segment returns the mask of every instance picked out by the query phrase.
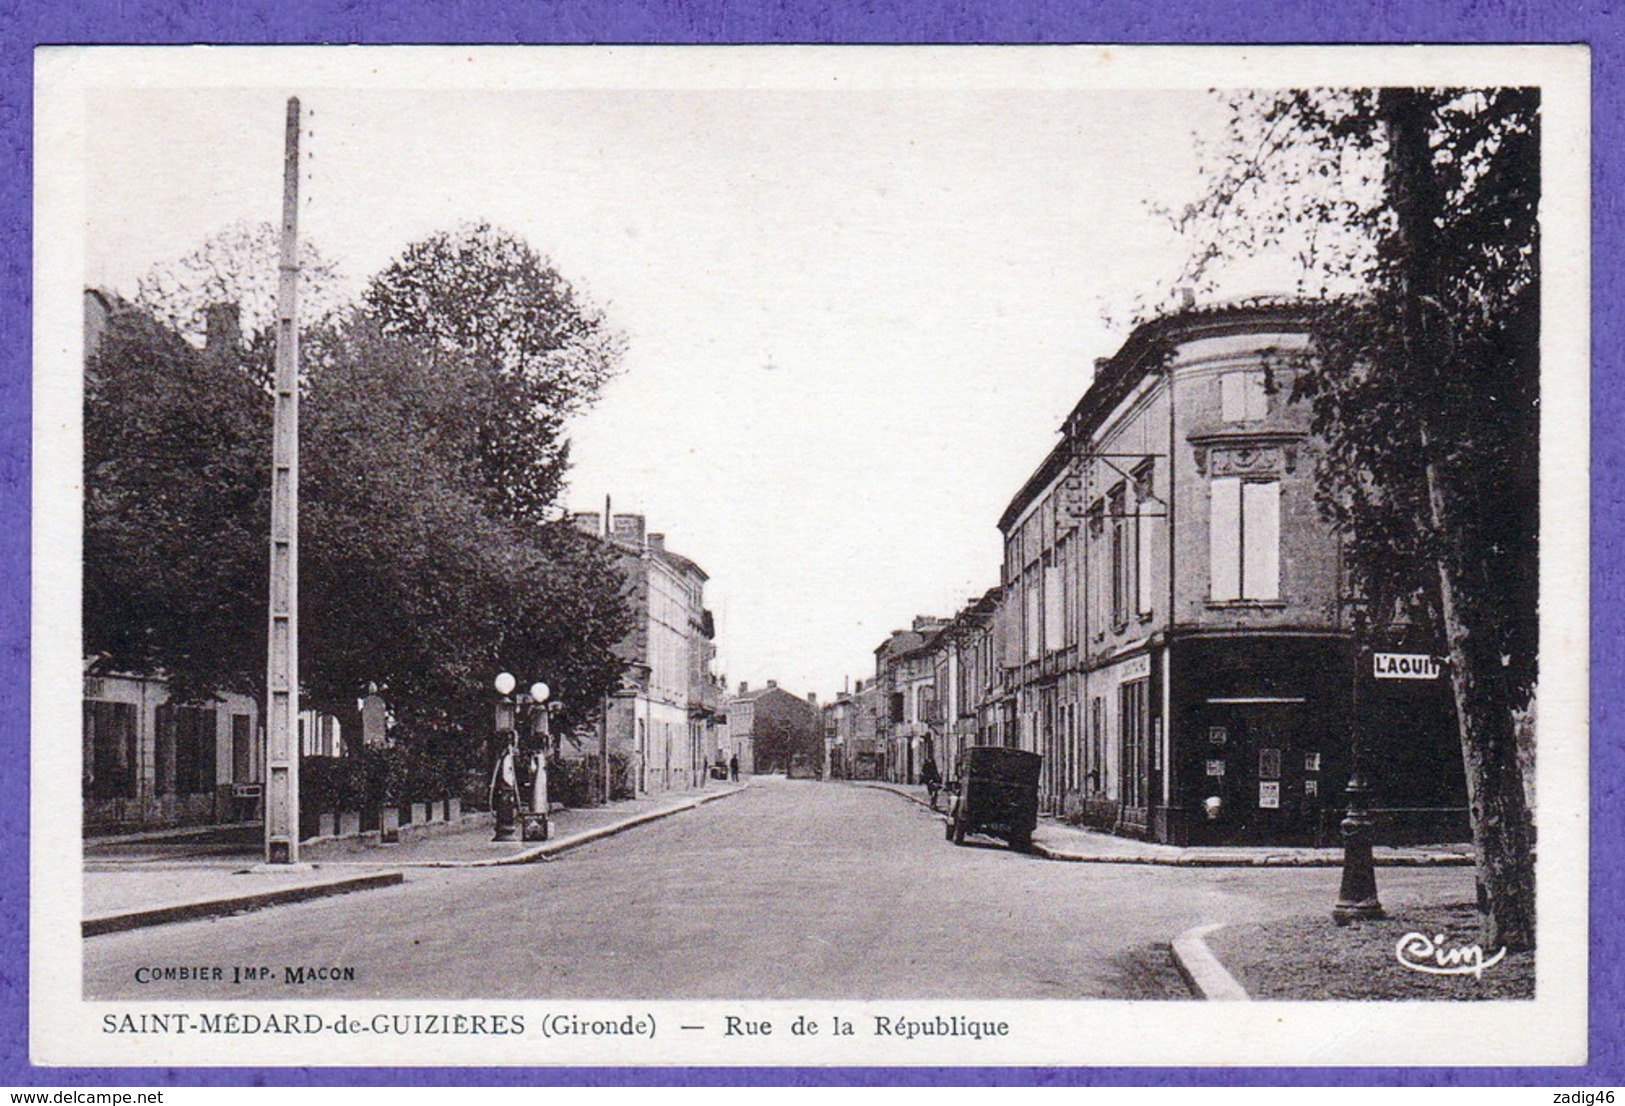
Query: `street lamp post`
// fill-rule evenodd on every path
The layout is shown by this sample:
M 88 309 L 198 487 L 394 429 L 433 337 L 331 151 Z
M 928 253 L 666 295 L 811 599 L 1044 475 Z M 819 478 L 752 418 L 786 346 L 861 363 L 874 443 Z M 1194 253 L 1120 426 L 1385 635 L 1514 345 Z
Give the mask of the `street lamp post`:
M 1364 747 L 1364 728 L 1358 720 L 1358 690 L 1365 651 L 1355 646 L 1350 705 L 1350 732 L 1351 768 L 1347 794 L 1347 812 L 1340 825 L 1344 854 L 1340 892 L 1332 913 L 1337 925 L 1346 925 L 1353 921 L 1377 919 L 1385 916 L 1377 891 L 1372 850 L 1372 821 L 1369 808 L 1370 784 L 1366 777 L 1368 751 Z
M 494 769 L 491 786 L 491 799 L 496 822 L 493 841 L 547 840 L 549 828 L 549 804 L 546 773 L 547 739 L 550 735 L 549 714 L 552 704 L 547 703 L 550 693 L 548 685 L 540 681 L 533 683 L 525 694 L 516 694 L 517 679 L 511 674 L 503 671 L 493 682 L 499 697 L 495 706 L 495 729 L 498 736 L 506 738 Z M 521 707 L 529 708 L 532 734 L 529 762 L 525 763 L 519 728 Z M 520 778 L 522 770 L 528 774 L 528 795 L 521 789 Z

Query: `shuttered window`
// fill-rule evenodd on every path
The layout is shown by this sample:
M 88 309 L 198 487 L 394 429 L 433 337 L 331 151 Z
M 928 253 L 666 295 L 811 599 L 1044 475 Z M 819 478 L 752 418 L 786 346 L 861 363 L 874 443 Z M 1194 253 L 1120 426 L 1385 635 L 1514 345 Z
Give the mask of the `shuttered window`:
M 1211 481 L 1210 516 L 1210 598 L 1217 603 L 1241 600 L 1274 600 L 1279 598 L 1280 486 L 1277 481 L 1259 482 L 1224 476 Z

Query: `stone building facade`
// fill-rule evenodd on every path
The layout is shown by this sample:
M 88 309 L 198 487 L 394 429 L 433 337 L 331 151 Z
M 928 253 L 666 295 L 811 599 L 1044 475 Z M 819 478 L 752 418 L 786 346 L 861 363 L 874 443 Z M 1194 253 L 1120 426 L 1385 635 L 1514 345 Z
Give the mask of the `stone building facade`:
M 1309 352 L 1314 318 L 1306 305 L 1286 303 L 1189 310 L 1139 326 L 1115 357 L 1098 362 L 1094 381 L 1062 427 L 1062 437 L 998 520 L 1005 552 L 992 647 L 1003 671 L 989 689 L 998 742 L 1044 753 L 1043 802 L 1051 809 L 1113 831 L 1173 842 L 1327 840 L 1348 778 L 1356 663 L 1337 538 L 1316 506 L 1315 443 L 1306 404 L 1291 400 L 1295 360 Z M 1459 802 L 1459 770 L 1435 689 L 1419 689 L 1403 745 L 1410 771 L 1392 774 L 1385 798 L 1394 806 Z
M 642 795 L 699 786 L 719 743 L 716 731 L 721 722 L 721 694 L 712 670 L 715 654 L 713 617 L 704 605 L 704 587 L 709 577 L 695 562 L 667 548 L 664 534 L 648 532 L 642 514 L 624 513 L 610 515 L 607 528 L 602 514 L 585 512 L 574 515 L 578 529 L 602 538 L 617 552 L 635 615 L 634 629 L 615 649 L 629 667 L 621 693 L 605 700 L 605 723 L 610 753 L 626 756 L 633 790 Z
M 804 699 L 778 686 L 777 681 L 769 680 L 764 687 L 751 688 L 748 683 L 740 683 L 738 692 L 728 699 L 725 707 L 729 736 L 738 752 L 742 773 L 789 773 L 794 769 L 802 774 L 823 776 L 824 726 L 822 713 L 813 695 Z
M 247 821 L 258 816 L 264 761 L 263 735 L 254 699 L 234 693 L 220 693 L 213 702 L 197 705 L 172 705 L 165 681 L 126 674 L 89 673 L 84 677 L 82 743 L 83 825 L 89 832 L 116 832 L 161 827 Z M 314 717 L 301 719 L 302 729 Z
M 876 743 L 884 758 L 883 777 L 893 782 L 914 783 L 927 753 L 940 760 L 937 748 L 943 716 L 937 697 L 937 656 L 946 643 L 939 641 L 946 628 L 946 620 L 932 616 L 915 616 L 910 630 L 896 630 L 875 649 L 875 685 L 881 713 L 876 716 Z

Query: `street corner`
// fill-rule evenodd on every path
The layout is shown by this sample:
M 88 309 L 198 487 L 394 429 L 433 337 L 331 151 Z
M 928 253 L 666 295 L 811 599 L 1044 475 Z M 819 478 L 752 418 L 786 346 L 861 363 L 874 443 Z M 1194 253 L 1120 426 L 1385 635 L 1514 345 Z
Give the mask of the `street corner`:
M 1207 938 L 1225 928 L 1224 923 L 1208 923 L 1183 932 L 1172 943 L 1172 954 L 1177 970 L 1195 996 L 1206 1001 L 1249 1001 L 1251 997 L 1243 986 L 1225 967 L 1207 943 Z

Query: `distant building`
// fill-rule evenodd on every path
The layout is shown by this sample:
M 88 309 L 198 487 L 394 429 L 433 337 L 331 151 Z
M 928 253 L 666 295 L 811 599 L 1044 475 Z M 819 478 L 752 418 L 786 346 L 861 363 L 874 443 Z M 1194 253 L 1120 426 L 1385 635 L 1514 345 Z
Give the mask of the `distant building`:
M 940 637 L 941 646 L 934 652 L 936 669 L 934 682 L 939 690 L 938 702 L 939 766 L 945 778 L 953 779 L 960 754 L 974 744 L 1001 744 L 999 733 L 984 713 L 984 705 L 994 699 L 1001 685 L 1002 673 L 996 663 L 994 626 L 1001 589 L 993 588 L 958 612 Z
M 877 720 L 876 740 L 885 756 L 884 777 L 894 782 L 913 783 L 927 754 L 936 757 L 943 712 L 937 701 L 936 670 L 938 639 L 946 627 L 946 621 L 932 616 L 916 616 L 910 630 L 896 630 L 875 649 L 875 680 L 883 705 Z
M 617 552 L 635 614 L 634 630 L 615 649 L 630 668 L 621 692 L 606 701 L 605 723 L 610 751 L 626 757 L 632 788 L 640 794 L 690 788 L 702 783 L 717 742 L 717 728 L 721 722 L 721 690 L 711 672 L 715 656 L 713 617 L 704 605 L 705 572 L 694 561 L 666 548 L 664 534 L 647 532 L 642 514 L 614 514 L 605 533 L 603 515 L 583 512 L 573 516 L 578 529 L 603 539 Z M 597 752 L 583 744 L 581 755 Z
M 769 680 L 764 688 L 751 689 L 747 683 L 740 683 L 738 692 L 727 701 L 726 710 L 729 735 L 739 752 L 742 772 L 761 773 L 788 772 L 797 767 L 814 774 L 823 775 L 824 733 L 821 713 L 813 694 L 803 699 L 779 687 L 776 681 Z
M 825 747 L 827 751 L 825 771 L 827 777 L 845 779 L 852 778 L 853 759 L 860 751 L 858 746 L 859 718 L 862 708 L 858 699 L 849 690 L 843 690 L 822 707 Z M 862 680 L 857 683 L 861 691 Z
M 845 779 L 881 779 L 884 758 L 876 739 L 876 722 L 881 700 L 873 678 L 855 680 L 851 689 L 838 692 L 834 699 L 823 707 L 825 741 L 830 753 L 828 771 L 829 777 Z

